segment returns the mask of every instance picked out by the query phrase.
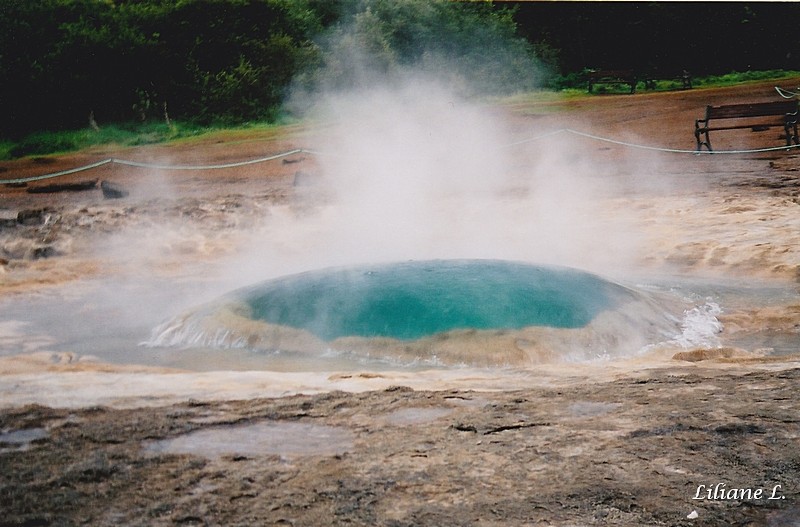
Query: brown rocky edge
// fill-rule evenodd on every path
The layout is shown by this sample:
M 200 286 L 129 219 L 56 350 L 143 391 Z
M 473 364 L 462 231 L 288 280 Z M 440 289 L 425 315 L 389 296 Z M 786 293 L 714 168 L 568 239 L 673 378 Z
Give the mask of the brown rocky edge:
M 1 411 L 0 430 L 32 430 L 32 442 L 6 440 L 0 455 L 0 507 L 3 511 L 2 525 L 374 525 L 397 526 L 523 525 L 788 525 L 800 515 L 800 452 L 796 447 L 800 431 L 799 368 L 744 373 L 666 368 L 634 378 L 505 392 L 415 391 L 403 386 L 355 394 L 342 392 L 229 402 L 190 402 L 157 408 L 119 409 L 104 408 L 62 409 L 32 406 Z M 174 453 L 152 448 L 156 442 L 200 430 L 216 430 L 226 439 L 239 427 L 259 423 L 290 423 L 334 427 L 349 438 L 337 452 L 292 454 L 292 446 L 305 438 L 289 432 L 261 454 L 241 445 L 219 456 Z M 708 499 L 708 488 L 718 489 L 763 489 L 761 499 Z

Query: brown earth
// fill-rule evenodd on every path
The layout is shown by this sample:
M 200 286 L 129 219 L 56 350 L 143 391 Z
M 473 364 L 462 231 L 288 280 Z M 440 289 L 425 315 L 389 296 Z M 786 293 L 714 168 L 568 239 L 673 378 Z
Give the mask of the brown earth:
M 181 400 L 181 390 L 161 399 L 139 395 L 114 405 L 71 404 L 29 405 L 30 401 L 48 401 L 59 381 L 89 369 L 108 385 L 153 373 L 120 368 L 56 363 L 46 367 L 12 358 L 4 360 L 0 382 L 6 386 L 0 423 L 0 525 L 776 525 L 796 525 L 800 514 L 799 402 L 796 386 L 800 373 L 797 356 L 759 358 L 749 350 L 699 352 L 648 366 L 582 368 L 554 377 L 517 379 L 504 390 L 501 373 L 492 389 L 470 390 L 467 372 L 456 389 L 419 386 L 415 380 L 372 373 L 332 374 L 330 382 L 352 381 L 354 389 L 266 399 L 229 392 L 203 400 Z M 631 148 L 563 134 L 557 139 L 581 155 L 622 167 L 614 174 L 625 191 L 605 200 L 608 216 L 631 215 L 644 233 L 635 263 L 646 271 L 765 280 L 796 294 L 800 275 L 800 183 L 796 151 L 738 155 L 652 154 L 648 172 L 639 161 L 627 170 Z M 305 205 L 296 199 L 304 177 L 317 178 L 317 164 L 311 154 L 298 154 L 286 160 L 231 170 L 170 172 L 168 198 L 155 178 L 148 188 L 148 172 L 115 165 L 57 179 L 61 183 L 104 178 L 133 190 L 129 199 L 103 202 L 98 191 L 31 195 L 22 188 L 0 188 L 4 212 L 46 209 L 41 223 L 0 228 L 0 294 L 21 296 L 94 276 L 115 276 L 124 264 L 99 257 L 88 249 L 118 228 L 182 221 L 204 235 L 178 240 L 145 272 L 186 273 L 186 261 L 211 262 L 233 250 L 230 239 L 241 228 L 257 224 L 262 211 L 276 204 Z M 705 105 L 775 99 L 772 82 L 726 88 L 597 97 L 554 103 L 507 105 L 497 108 L 519 133 L 566 128 L 639 144 L 685 150 L 694 149 L 693 124 Z M 205 141 L 126 149 L 106 148 L 62 156 L 2 162 L 2 177 L 9 179 L 62 170 L 108 158 L 195 164 L 240 161 L 304 147 L 317 131 L 297 127 L 285 135 L 228 135 Z M 726 332 L 781 332 L 796 344 L 800 318 L 795 295 L 767 307 L 743 306 L 725 315 Z M 237 441 L 222 452 L 173 451 L 163 440 L 185 438 L 188 432 L 213 431 L 233 439 L 243 425 L 285 426 L 274 441 L 254 446 Z M 714 136 L 718 150 L 781 145 L 776 133 L 730 133 Z M 721 483 L 728 489 L 763 489 L 764 496 L 709 500 L 705 489 Z M 316 433 L 324 435 L 316 450 L 301 447 Z M 797 87 L 800 78 L 781 82 L 781 86 Z
M 191 402 L 156 408 L 120 410 L 99 407 L 74 410 L 29 406 L 3 412 L 1 428 L 46 430 L 46 435 L 19 449 L 8 448 L 0 456 L 4 525 L 385 525 L 397 526 L 516 525 L 772 525 L 790 526 L 799 516 L 800 459 L 796 447 L 800 430 L 796 392 L 800 369 L 719 375 L 712 370 L 682 371 L 659 370 L 642 379 L 624 378 L 611 382 L 574 382 L 570 387 L 502 392 L 414 391 L 400 387 L 357 394 L 335 392 L 319 395 L 213 403 Z M 185 453 L 152 447 L 158 442 L 192 432 L 214 430 L 223 441 L 242 426 L 306 424 L 306 431 L 287 428 L 281 437 L 257 448 L 231 440 L 221 452 L 204 452 L 201 438 Z M 730 488 L 765 489 L 762 499 L 693 500 L 701 484 L 711 488 L 721 482 Z M 326 427 L 319 454 L 301 450 L 318 427 Z

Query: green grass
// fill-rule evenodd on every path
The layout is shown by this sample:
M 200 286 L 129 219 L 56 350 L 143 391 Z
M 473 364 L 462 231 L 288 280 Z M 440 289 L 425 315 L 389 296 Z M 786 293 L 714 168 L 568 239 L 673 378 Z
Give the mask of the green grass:
M 692 78 L 693 88 L 704 87 L 708 88 L 733 86 L 750 82 L 757 82 L 769 80 L 777 81 L 784 79 L 800 77 L 800 71 L 784 70 L 766 70 L 760 71 L 732 72 L 721 75 L 714 75 Z M 681 80 L 675 79 L 655 79 L 655 87 L 651 89 L 646 89 L 643 81 L 638 82 L 637 92 L 668 91 L 683 89 Z M 597 85 L 594 91 L 598 94 L 622 93 L 629 94 L 629 85 L 602 84 L 604 85 Z
M 748 82 L 752 82 L 768 80 L 777 80 L 800 77 L 800 71 L 790 70 L 767 70 L 765 71 L 732 72 L 722 75 L 702 77 L 693 80 L 693 86 L 716 87 L 724 87 Z
M 30 156 L 39 156 L 64 153 L 97 146 L 119 146 L 126 147 L 171 142 L 193 138 L 198 138 L 209 134 L 220 133 L 236 135 L 237 131 L 244 134 L 256 131 L 266 131 L 280 128 L 283 123 L 247 123 L 233 127 L 222 125 L 203 126 L 190 123 L 174 122 L 169 125 L 165 123 L 125 123 L 106 125 L 97 130 L 88 128 L 77 130 L 55 131 L 44 131 L 31 134 L 16 142 L 6 140 L 0 141 L 0 159 L 4 160 Z
M 11 150 L 15 145 L 16 143 L 6 140 L 0 140 L 0 160 L 10 159 L 12 158 L 11 154 Z
M 605 94 L 628 94 L 630 90 L 628 85 L 601 84 L 595 86 L 592 94 L 588 93 L 585 82 L 574 76 L 570 81 L 571 86 L 560 89 L 543 90 L 523 93 L 502 97 L 491 98 L 489 102 L 501 105 L 516 113 L 524 115 L 542 115 L 556 113 L 567 107 L 558 103 L 582 98 L 586 99 Z M 800 71 L 786 70 L 770 70 L 766 71 L 733 72 L 722 75 L 692 78 L 693 88 L 704 88 L 723 87 L 754 82 L 773 81 L 777 83 L 784 79 L 795 79 L 800 78 Z M 654 89 L 645 89 L 644 82 L 640 81 L 637 87 L 637 93 L 649 93 L 655 91 L 671 91 L 683 89 L 681 79 L 656 79 Z M 793 90 L 798 86 L 788 86 L 787 89 Z
M 150 124 L 134 124 L 125 123 L 113 125 L 104 126 L 98 131 L 89 128 L 78 130 L 56 131 L 44 131 L 31 134 L 16 143 L 4 142 L 1 146 L 0 155 L 5 159 L 52 154 L 74 151 L 98 145 L 109 145 L 132 146 L 165 142 L 179 138 L 197 135 L 204 132 L 205 128 L 194 126 L 187 126 L 177 123 L 170 125 L 164 123 Z
M 516 113 L 527 115 L 543 115 L 557 113 L 567 108 L 560 104 L 568 100 L 582 98 L 588 96 L 585 90 L 581 90 L 573 88 L 568 88 L 559 91 L 549 90 L 540 90 L 529 92 L 525 92 L 503 97 L 492 97 L 488 98 L 489 103 L 503 106 Z

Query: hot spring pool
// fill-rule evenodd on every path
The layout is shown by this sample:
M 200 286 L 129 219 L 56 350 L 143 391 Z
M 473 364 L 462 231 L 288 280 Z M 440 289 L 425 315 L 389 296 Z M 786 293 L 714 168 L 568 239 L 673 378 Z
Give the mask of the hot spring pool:
M 527 326 L 547 326 L 561 328 L 576 328 L 585 326 L 600 312 L 617 304 L 628 292 L 593 275 L 568 269 L 549 268 L 502 261 L 415 261 L 369 267 L 326 269 L 265 282 L 241 292 L 240 298 L 249 307 L 252 319 L 307 330 L 326 342 L 346 336 L 367 337 L 386 337 L 403 340 L 412 340 L 460 329 L 492 330 L 501 329 L 520 329 Z
M 416 363 L 491 366 L 528 364 L 560 358 L 579 359 L 630 354 L 648 344 L 663 340 L 679 331 L 679 311 L 672 304 L 593 275 L 573 269 L 495 260 L 433 260 L 323 269 L 274 279 L 232 292 L 217 301 L 170 320 L 156 328 L 150 341 L 151 346 L 172 346 L 224 348 L 245 348 L 273 353 L 343 354 L 407 364 Z

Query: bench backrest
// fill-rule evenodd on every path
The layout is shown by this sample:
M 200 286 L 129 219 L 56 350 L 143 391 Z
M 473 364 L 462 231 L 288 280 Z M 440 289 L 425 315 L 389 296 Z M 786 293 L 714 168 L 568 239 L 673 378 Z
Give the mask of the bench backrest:
M 597 70 L 589 73 L 589 77 L 593 79 L 602 79 L 606 78 L 621 79 L 631 79 L 635 76 L 633 70 Z
M 755 117 L 790 114 L 798 111 L 798 100 L 787 100 L 762 103 L 755 103 L 739 104 L 720 106 L 707 106 L 706 113 L 706 119 L 725 119 Z

